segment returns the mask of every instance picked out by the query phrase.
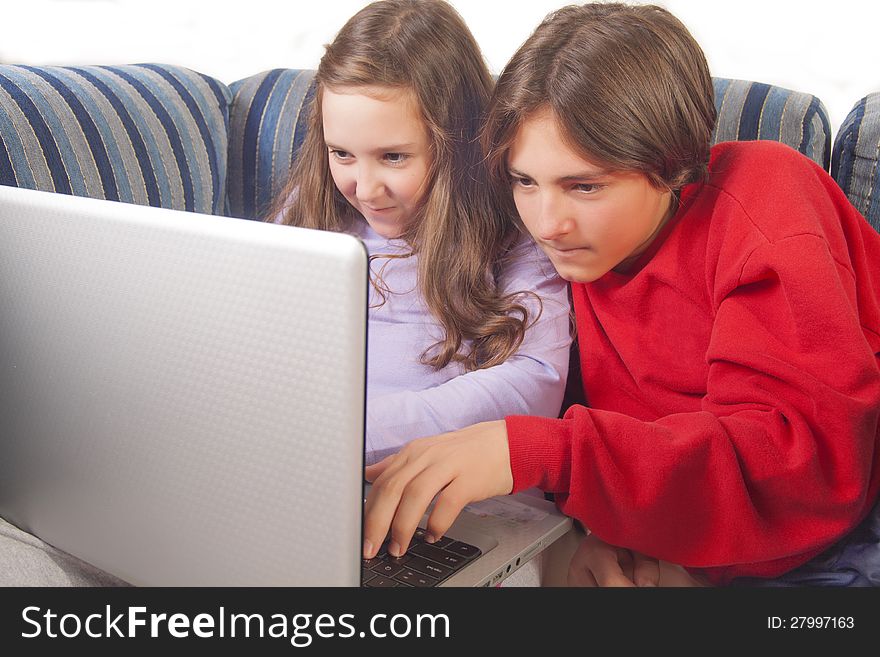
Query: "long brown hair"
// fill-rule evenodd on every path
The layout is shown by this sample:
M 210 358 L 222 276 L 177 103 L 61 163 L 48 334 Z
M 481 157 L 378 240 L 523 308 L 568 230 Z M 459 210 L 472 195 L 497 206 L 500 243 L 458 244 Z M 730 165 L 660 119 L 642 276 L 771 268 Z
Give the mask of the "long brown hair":
M 383 0 L 369 5 L 350 18 L 327 48 L 316 72 L 316 90 L 307 134 L 287 185 L 267 215 L 268 220 L 283 212 L 283 223 L 335 231 L 346 231 L 359 217 L 333 184 L 322 126 L 322 90 L 349 87 L 375 87 L 404 90 L 414 95 L 430 135 L 432 163 L 428 174 L 427 191 L 402 237 L 418 257 L 418 285 L 428 308 L 445 330 L 445 337 L 422 354 L 423 363 L 439 369 L 456 360 L 470 370 L 498 365 L 514 353 L 522 342 L 530 315 L 517 294 L 501 295 L 494 281 L 518 234 L 517 225 L 497 209 L 478 141 L 479 130 L 492 89 L 492 79 L 473 36 L 458 13 L 442 0 Z M 389 291 L 378 281 L 373 281 L 380 293 Z
M 484 127 L 483 140 L 493 181 L 506 191 L 505 202 L 512 207 L 506 157 L 521 124 L 538 111 L 549 107 L 571 147 L 585 157 L 608 170 L 638 171 L 646 175 L 656 187 L 676 191 L 683 186 L 706 178 L 713 130 L 716 118 L 712 81 L 703 52 L 684 25 L 668 11 L 657 6 L 598 3 L 563 7 L 549 15 L 514 55 L 499 78 Z

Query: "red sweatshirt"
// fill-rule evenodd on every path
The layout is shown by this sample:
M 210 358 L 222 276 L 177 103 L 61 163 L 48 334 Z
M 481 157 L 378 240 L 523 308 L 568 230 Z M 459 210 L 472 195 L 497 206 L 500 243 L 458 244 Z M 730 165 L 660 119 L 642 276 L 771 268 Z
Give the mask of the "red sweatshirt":
M 591 284 L 572 284 L 584 390 L 589 407 L 573 406 L 562 419 L 516 416 L 506 418 L 515 491 L 535 486 L 556 494 L 560 507 L 605 541 L 699 570 L 718 585 L 739 576 L 774 577 L 814 557 L 852 529 L 870 509 L 880 485 L 880 237 L 851 205 L 829 174 L 789 147 L 767 141 L 720 144 L 712 149 L 709 182 L 684 187 L 678 212 L 629 273 L 610 272 Z

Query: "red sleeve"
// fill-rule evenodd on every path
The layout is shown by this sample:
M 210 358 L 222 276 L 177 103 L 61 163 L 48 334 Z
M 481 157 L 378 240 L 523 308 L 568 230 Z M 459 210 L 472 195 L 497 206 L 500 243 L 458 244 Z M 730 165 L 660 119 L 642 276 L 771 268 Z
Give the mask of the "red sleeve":
M 808 560 L 845 534 L 865 515 L 877 493 L 880 392 L 876 335 L 861 327 L 853 271 L 835 260 L 822 237 L 801 235 L 760 246 L 749 255 L 733 283 L 720 299 L 707 354 L 709 375 L 701 411 L 666 416 L 649 423 L 611 412 L 573 406 L 562 420 L 527 417 L 507 417 L 514 491 L 536 485 L 559 494 L 561 509 L 584 523 L 603 540 L 693 568 L 702 568 L 716 584 L 745 575 L 774 576 Z

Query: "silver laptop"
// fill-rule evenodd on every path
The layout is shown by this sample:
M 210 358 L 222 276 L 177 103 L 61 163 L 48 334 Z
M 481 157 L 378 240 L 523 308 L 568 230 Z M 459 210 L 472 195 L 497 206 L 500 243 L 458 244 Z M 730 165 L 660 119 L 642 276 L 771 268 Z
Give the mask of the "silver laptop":
M 361 560 L 367 299 L 367 257 L 362 244 L 352 236 L 0 186 L 0 516 L 49 543 L 135 585 L 358 586 L 365 571 Z M 481 502 L 459 518 L 449 535 L 477 547 L 482 554 L 442 584 L 466 586 L 497 583 L 566 531 L 571 523 L 539 496 L 523 495 Z

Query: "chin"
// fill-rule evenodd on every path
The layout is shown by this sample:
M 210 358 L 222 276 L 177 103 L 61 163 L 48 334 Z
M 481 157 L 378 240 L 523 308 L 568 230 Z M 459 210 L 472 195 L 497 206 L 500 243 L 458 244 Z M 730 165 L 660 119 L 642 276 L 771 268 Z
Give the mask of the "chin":
M 604 276 L 607 270 L 601 271 L 588 267 L 579 267 L 566 264 L 553 262 L 554 266 L 561 278 L 571 283 L 591 283 Z

